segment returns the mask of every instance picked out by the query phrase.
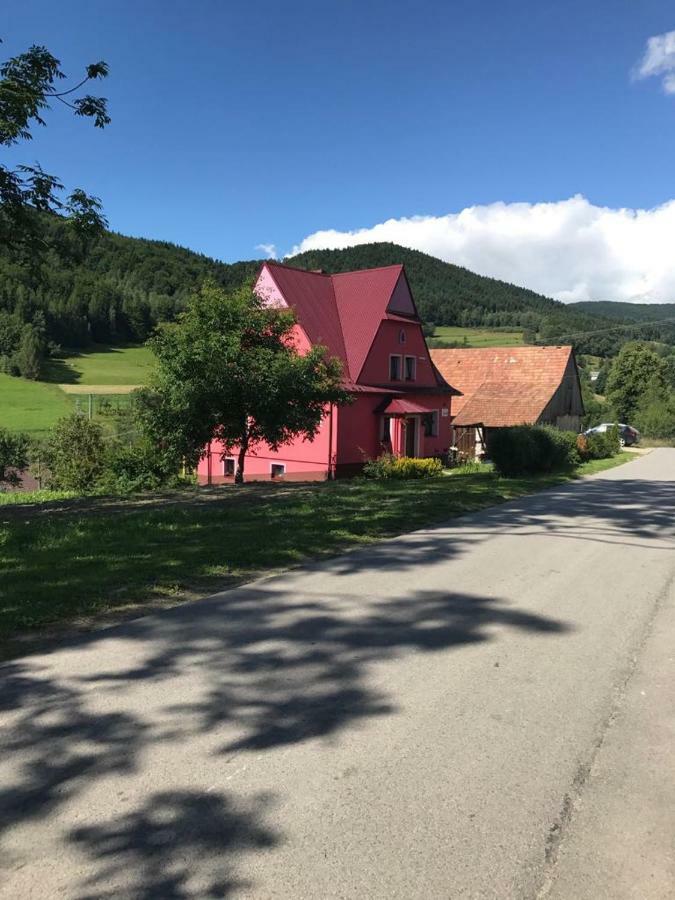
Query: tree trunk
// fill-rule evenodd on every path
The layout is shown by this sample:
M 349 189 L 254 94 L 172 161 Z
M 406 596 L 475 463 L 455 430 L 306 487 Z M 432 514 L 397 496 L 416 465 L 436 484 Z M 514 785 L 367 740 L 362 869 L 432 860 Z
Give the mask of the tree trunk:
M 239 448 L 237 468 L 235 475 L 235 484 L 243 484 L 244 480 L 245 458 L 248 447 L 248 436 L 244 435 L 240 443 Z

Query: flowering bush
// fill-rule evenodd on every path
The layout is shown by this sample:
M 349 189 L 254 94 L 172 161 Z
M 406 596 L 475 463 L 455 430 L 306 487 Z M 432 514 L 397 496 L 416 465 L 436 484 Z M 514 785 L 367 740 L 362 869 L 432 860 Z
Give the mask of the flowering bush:
M 366 477 L 376 479 L 417 479 L 438 476 L 444 471 L 441 461 L 433 457 L 428 459 L 405 457 L 398 457 L 386 452 L 379 457 L 366 462 L 363 469 L 363 473 Z

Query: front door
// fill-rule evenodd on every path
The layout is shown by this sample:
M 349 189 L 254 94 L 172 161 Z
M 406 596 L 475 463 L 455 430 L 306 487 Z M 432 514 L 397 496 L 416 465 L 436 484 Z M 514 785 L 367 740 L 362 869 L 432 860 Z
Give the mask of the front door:
M 415 457 L 416 453 L 416 440 L 417 420 L 413 417 L 405 419 L 405 455 L 408 457 Z

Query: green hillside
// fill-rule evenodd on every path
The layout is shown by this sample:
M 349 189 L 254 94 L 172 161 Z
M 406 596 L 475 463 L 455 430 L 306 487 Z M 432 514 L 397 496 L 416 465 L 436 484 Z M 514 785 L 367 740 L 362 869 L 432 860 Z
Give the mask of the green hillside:
M 622 341 L 604 330 L 616 323 L 612 320 L 578 310 L 522 287 L 476 274 L 464 268 L 443 261 L 424 253 L 391 243 L 373 243 L 337 250 L 307 251 L 288 260 L 290 264 L 310 269 L 320 268 L 333 272 L 403 263 L 421 316 L 427 322 L 436 325 L 518 329 L 530 333 L 529 338 L 553 343 L 570 342 L 583 352 L 604 355 L 614 353 Z M 585 338 L 582 333 L 598 330 L 604 333 Z
M 570 308 L 585 312 L 596 313 L 605 317 L 619 319 L 623 321 L 649 322 L 671 318 L 675 320 L 675 303 L 636 303 L 615 301 L 582 301 L 570 304 Z
M 20 264 L 8 251 L 0 251 L 0 371 L 34 378 L 53 345 L 82 350 L 94 343 L 116 345 L 144 342 L 158 322 L 173 318 L 185 304 L 186 297 L 209 277 L 227 289 L 234 289 L 253 279 L 261 261 L 255 260 L 226 264 L 172 244 L 107 233 L 91 247 L 86 249 L 56 216 L 45 221 L 56 248 L 31 265 Z M 333 272 L 404 263 L 422 317 L 427 324 L 465 328 L 502 329 L 525 333 L 525 339 L 552 342 L 572 342 L 583 352 L 611 356 L 623 341 L 621 330 L 608 331 L 617 321 L 607 309 L 567 306 L 527 289 L 479 275 L 420 252 L 389 243 L 375 243 L 339 250 L 309 251 L 287 260 L 290 264 Z

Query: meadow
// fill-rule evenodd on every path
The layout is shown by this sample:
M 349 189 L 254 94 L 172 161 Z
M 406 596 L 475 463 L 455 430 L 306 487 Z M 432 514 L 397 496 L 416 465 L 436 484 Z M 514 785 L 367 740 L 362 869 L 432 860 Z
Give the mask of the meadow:
M 42 381 L 31 381 L 21 378 L 0 374 L 0 426 L 13 431 L 23 431 L 37 437 L 49 430 L 59 418 L 76 408 L 87 410 L 90 393 L 94 398 L 94 412 L 98 406 L 97 398 L 126 394 L 146 382 L 152 367 L 152 352 L 145 346 L 97 346 L 85 351 L 73 352 L 63 358 L 48 360 Z
M 475 347 L 473 348 L 500 346 L 515 346 L 523 344 L 523 335 L 521 331 L 502 331 L 477 328 L 469 328 L 457 326 L 437 326 L 434 332 L 433 338 L 428 340 L 431 347 L 446 343 L 464 344 L 468 347 Z

